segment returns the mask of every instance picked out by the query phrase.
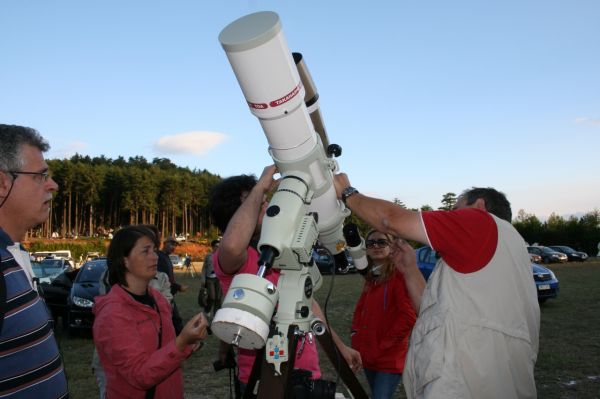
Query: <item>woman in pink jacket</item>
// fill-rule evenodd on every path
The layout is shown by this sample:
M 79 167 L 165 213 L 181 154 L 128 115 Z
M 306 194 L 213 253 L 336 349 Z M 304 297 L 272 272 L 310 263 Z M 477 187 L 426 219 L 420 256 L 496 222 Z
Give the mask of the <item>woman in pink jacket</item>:
M 107 260 L 111 289 L 107 295 L 97 297 L 93 310 L 95 317 L 93 329 L 94 342 L 106 374 L 107 384 L 106 399 L 123 398 L 156 398 L 183 398 L 183 376 L 180 364 L 199 346 L 206 335 L 207 321 L 203 314 L 198 314 L 187 323 L 180 335 L 176 337 L 171 318 L 171 308 L 164 296 L 148 285 L 156 274 L 157 261 L 153 233 L 144 226 L 128 226 L 118 231 L 110 243 Z

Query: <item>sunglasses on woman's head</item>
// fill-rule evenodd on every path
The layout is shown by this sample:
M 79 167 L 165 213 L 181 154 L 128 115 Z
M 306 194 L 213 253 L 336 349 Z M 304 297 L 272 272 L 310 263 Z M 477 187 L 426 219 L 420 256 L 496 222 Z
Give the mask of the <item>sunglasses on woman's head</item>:
M 374 240 L 370 239 L 366 241 L 366 247 L 368 248 L 372 248 L 376 245 L 379 247 L 386 247 L 389 245 L 389 241 L 386 239 L 380 239 Z

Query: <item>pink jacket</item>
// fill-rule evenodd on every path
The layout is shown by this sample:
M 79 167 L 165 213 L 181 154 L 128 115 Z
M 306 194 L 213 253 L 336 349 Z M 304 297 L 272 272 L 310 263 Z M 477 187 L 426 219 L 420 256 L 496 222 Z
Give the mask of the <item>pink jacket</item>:
M 164 297 L 152 287 L 147 288 L 157 304 L 161 316 L 152 308 L 135 301 L 120 285 L 114 285 L 108 294 L 97 297 L 93 310 L 95 317 L 93 328 L 94 342 L 106 374 L 107 384 L 106 399 L 123 398 L 145 398 L 145 391 L 156 385 L 155 399 L 168 398 L 183 398 L 183 376 L 180 365 L 191 353 L 191 346 L 182 353 L 175 346 L 175 333 L 171 318 L 171 307 Z M 158 350 L 159 343 L 158 333 L 162 330 L 161 346 Z

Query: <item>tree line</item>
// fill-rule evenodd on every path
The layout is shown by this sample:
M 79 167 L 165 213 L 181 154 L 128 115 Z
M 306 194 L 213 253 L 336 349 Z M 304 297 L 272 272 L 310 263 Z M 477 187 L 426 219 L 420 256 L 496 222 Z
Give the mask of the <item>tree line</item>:
M 175 165 L 168 158 L 154 158 L 151 162 L 140 156 L 130 157 L 127 161 L 122 157 L 113 160 L 103 156 L 93 157 L 76 155 L 69 159 L 48 161 L 53 178 L 60 187 L 52 202 L 50 219 L 32 233 L 37 236 L 50 237 L 105 236 L 118 227 L 129 224 L 146 223 L 156 224 L 164 236 L 181 234 L 187 237 L 202 236 L 215 236 L 219 233 L 211 225 L 208 213 L 208 196 L 213 186 L 221 180 L 220 176 L 204 170 L 192 170 Z M 538 243 L 542 245 L 567 245 L 595 256 L 600 238 L 600 211 L 596 209 L 580 217 L 571 216 L 568 220 L 553 214 L 544 222 L 520 209 L 512 224 L 529 244 Z M 457 194 L 449 192 L 442 196 L 440 209 L 449 210 L 456 204 Z M 370 228 L 352 214 L 350 221 L 358 225 L 364 235 Z M 400 206 L 407 208 L 398 197 L 393 202 Z M 419 209 L 425 211 L 434 209 L 429 205 L 424 205 Z
M 127 160 L 122 157 L 113 160 L 103 156 L 91 158 L 87 156 L 76 155 L 69 159 L 48 161 L 52 177 L 60 187 L 53 199 L 49 219 L 32 234 L 47 237 L 107 236 L 115 229 L 124 225 L 142 223 L 156 224 L 165 236 L 181 234 L 187 236 L 206 235 L 211 228 L 207 207 L 209 191 L 221 178 L 205 170 L 192 170 L 180 167 L 165 158 L 155 158 L 150 162 L 141 156 L 131 157 Z

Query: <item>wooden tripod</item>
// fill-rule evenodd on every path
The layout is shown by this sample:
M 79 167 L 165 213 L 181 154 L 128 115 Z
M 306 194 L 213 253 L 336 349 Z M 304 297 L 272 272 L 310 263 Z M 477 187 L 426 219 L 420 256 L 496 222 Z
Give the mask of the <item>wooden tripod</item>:
M 268 363 L 265 356 L 265 348 L 257 350 L 257 354 L 250 377 L 244 395 L 244 399 L 251 399 L 256 397 L 259 399 L 293 399 L 293 395 L 290 370 L 294 369 L 295 355 L 299 337 L 294 333 L 296 326 L 291 324 L 286 335 L 289 343 L 288 353 L 293 354 L 289 356 L 289 360 L 281 365 L 281 374 L 277 375 L 272 364 Z M 332 339 L 331 334 L 327 328 L 325 333 L 317 337 L 322 347 L 325 351 L 330 361 L 340 375 L 343 382 L 348 388 L 354 398 L 361 399 L 368 399 L 368 396 L 346 361 Z M 257 395 L 255 397 L 256 384 L 260 378 Z

